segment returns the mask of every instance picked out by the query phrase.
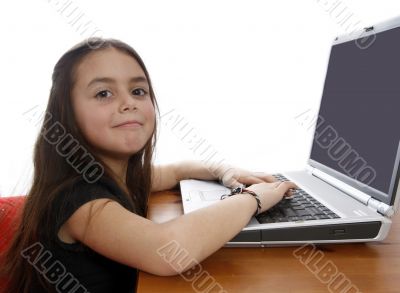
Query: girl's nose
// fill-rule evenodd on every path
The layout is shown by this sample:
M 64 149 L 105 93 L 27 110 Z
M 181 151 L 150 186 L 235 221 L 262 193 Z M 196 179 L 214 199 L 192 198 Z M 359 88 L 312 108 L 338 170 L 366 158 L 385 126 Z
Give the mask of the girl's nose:
M 137 101 L 132 97 L 130 93 L 124 93 L 122 97 L 121 95 L 121 104 L 120 108 L 121 112 L 130 111 L 128 110 L 133 110 L 137 109 Z

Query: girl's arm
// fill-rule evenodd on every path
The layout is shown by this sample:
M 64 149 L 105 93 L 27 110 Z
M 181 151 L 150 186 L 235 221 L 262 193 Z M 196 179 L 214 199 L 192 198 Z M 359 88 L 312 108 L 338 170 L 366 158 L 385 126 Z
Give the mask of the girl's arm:
M 186 271 L 212 254 L 241 231 L 249 222 L 257 207 L 256 201 L 251 194 L 244 193 L 234 195 L 211 205 L 181 216 L 167 222 L 159 224 L 133 213 L 124 208 L 117 202 L 107 199 L 97 199 L 89 202 L 78 208 L 62 227 L 64 237 L 73 241 L 80 241 L 100 254 L 121 263 L 153 274 L 165 276 L 175 275 Z M 263 208 L 268 209 L 278 202 L 290 188 L 295 188 L 294 183 L 284 182 L 263 195 Z M 183 261 L 179 255 L 184 257 Z
M 153 174 L 152 181 L 151 192 L 155 192 L 159 191 L 172 189 L 176 187 L 179 181 L 176 175 L 176 165 L 174 164 L 167 164 L 165 165 L 160 165 L 152 166 L 152 176 Z
M 98 253 L 123 264 L 157 275 L 167 276 L 174 275 L 184 272 L 195 264 L 191 262 L 183 261 L 181 265 L 173 264 L 168 261 L 177 253 L 186 255 L 185 259 L 193 260 L 199 263 L 218 249 L 237 234 L 249 221 L 256 209 L 256 201 L 250 194 L 241 194 L 229 197 L 210 206 L 179 217 L 173 220 L 160 224 L 151 221 L 129 211 L 116 202 L 108 199 L 97 199 L 80 206 L 61 228 L 64 238 L 83 243 Z
M 66 239 L 70 239 L 81 242 L 101 254 L 111 259 L 153 274 L 166 276 L 179 274 L 189 269 L 194 265 L 193 261 L 200 263 L 239 233 L 249 222 L 257 207 L 257 203 L 251 194 L 244 193 L 232 196 L 208 206 L 163 223 L 156 223 L 129 211 L 116 202 L 109 199 L 96 199 L 85 204 L 78 209 L 74 213 L 61 228 Z M 277 203 L 290 188 L 295 188 L 294 183 L 284 182 L 262 194 L 262 204 L 264 211 Z M 194 167 L 189 173 L 194 174 L 205 180 L 211 176 L 200 166 L 190 165 Z M 178 255 L 185 256 L 183 260 Z M 173 262 L 174 257 L 178 263 Z
M 194 179 L 211 180 L 217 179 L 216 175 L 211 172 L 205 165 L 198 161 L 190 160 L 184 160 L 186 161 L 181 161 L 171 164 L 153 166 L 153 171 L 152 192 L 171 189 L 177 186 L 180 180 L 192 178 Z

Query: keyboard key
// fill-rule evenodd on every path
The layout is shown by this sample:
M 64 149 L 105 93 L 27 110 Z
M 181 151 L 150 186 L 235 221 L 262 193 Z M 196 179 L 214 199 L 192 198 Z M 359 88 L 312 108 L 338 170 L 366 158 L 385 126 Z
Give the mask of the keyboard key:
M 293 206 L 293 210 L 303 210 L 306 208 L 304 206 L 300 205 L 298 206 Z
M 305 215 L 307 216 L 303 216 L 303 220 L 313 220 L 317 219 L 317 218 L 311 215 Z
M 339 216 L 334 213 L 329 213 L 328 216 L 330 216 L 332 218 L 339 218 Z
M 263 217 L 261 218 L 257 218 L 260 223 L 275 223 L 275 220 L 272 218 L 267 217 Z
M 282 209 L 282 213 L 286 216 L 296 216 L 296 214 L 293 210 L 289 208 L 290 209 Z
M 298 216 L 311 216 L 311 214 L 306 210 L 297 210 L 296 213 Z
M 308 211 L 313 214 L 317 214 L 321 212 L 316 208 L 314 207 L 312 208 L 308 208 Z
M 320 219 L 329 219 L 330 217 L 326 215 L 317 215 L 319 216 L 315 216 L 318 217 Z

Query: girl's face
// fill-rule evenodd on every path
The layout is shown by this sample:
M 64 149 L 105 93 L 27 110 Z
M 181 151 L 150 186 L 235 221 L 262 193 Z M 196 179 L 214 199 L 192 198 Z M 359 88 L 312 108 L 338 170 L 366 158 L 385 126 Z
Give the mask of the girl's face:
M 80 62 L 76 69 L 74 78 L 75 84 L 72 90 L 72 102 L 78 126 L 87 140 L 100 154 L 120 158 L 126 158 L 140 150 L 146 143 L 151 136 L 155 125 L 155 110 L 149 92 L 149 86 L 143 70 L 134 58 L 114 48 L 107 48 L 89 54 Z M 127 124 L 123 126 L 118 125 L 135 119 L 140 123 Z

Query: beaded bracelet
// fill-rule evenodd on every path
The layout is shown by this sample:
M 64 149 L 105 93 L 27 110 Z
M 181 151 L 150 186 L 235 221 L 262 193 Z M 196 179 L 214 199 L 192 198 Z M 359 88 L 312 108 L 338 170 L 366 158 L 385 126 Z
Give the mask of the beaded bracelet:
M 241 187 L 236 187 L 238 188 L 231 189 L 231 193 L 222 195 L 220 199 L 222 200 L 230 196 L 237 194 L 244 193 L 248 193 L 250 194 L 256 199 L 257 203 L 257 209 L 253 216 L 256 216 L 259 212 L 261 209 L 261 202 L 259 197 L 255 192 L 245 188 Z

